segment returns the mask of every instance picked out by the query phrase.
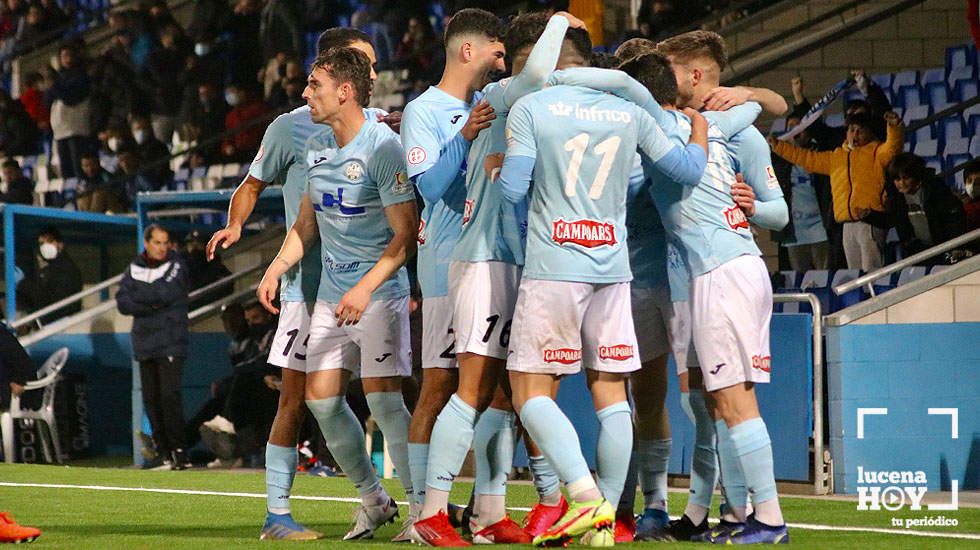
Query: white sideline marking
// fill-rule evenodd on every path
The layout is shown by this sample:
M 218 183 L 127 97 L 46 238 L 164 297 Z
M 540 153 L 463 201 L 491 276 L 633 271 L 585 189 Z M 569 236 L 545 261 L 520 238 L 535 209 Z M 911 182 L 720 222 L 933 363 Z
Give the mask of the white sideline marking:
M 266 498 L 266 494 L 252 493 L 210 491 L 175 489 L 86 485 L 31 483 L 0 482 L 0 486 L 41 488 L 78 489 L 104 491 L 140 492 L 170 494 L 237 497 L 254 498 Z M 932 532 L 868 527 L 857 527 L 794 523 L 787 523 L 790 528 L 823 531 L 830 530 L 841 531 L 875 533 L 895 535 L 973 540 L 980 540 L 980 534 Z M 360 502 L 359 498 L 291 495 L 291 499 L 299 500 L 356 503 Z M 508 507 L 514 511 L 530 511 L 525 507 Z M 407 505 L 407 502 L 398 502 L 399 505 Z

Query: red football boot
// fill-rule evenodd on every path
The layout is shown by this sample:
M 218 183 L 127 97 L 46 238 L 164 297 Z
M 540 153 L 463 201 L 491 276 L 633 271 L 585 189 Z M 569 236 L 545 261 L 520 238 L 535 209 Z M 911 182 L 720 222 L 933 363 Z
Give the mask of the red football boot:
M 628 511 L 617 511 L 614 528 L 614 543 L 626 543 L 633 542 L 636 529 L 636 521 L 633 512 Z
M 470 524 L 474 544 L 530 544 L 533 538 L 525 530 L 507 515 L 503 519 L 487 527 L 482 527 L 477 524 L 471 519 Z
M 546 531 L 568 511 L 569 504 L 562 496 L 558 505 L 553 506 L 549 506 L 539 503 L 534 506 L 524 519 L 523 523 L 523 527 L 525 531 L 532 539 Z
M 423 545 L 437 547 L 468 547 L 472 545 L 461 537 L 452 526 L 445 511 L 441 510 L 436 515 L 414 523 L 410 534 L 412 541 Z

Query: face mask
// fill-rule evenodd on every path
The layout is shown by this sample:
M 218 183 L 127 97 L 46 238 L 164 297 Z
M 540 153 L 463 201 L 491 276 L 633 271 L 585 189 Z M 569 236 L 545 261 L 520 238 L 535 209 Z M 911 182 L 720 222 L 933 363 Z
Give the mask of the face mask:
M 203 43 L 197 43 L 194 47 L 194 51 L 197 56 L 202 57 L 210 53 L 211 48 L 209 44 Z
M 134 132 L 134 138 L 137 143 L 141 145 L 147 142 L 149 138 L 149 132 L 145 129 L 139 129 Z
M 225 98 L 226 102 L 231 106 L 236 106 L 239 102 L 239 98 L 238 94 L 231 92 L 225 92 Z
M 39 246 L 40 254 L 42 258 L 49 261 L 55 259 L 58 254 L 58 249 L 56 245 L 52 243 L 44 243 Z
M 111 152 L 117 152 L 119 145 L 119 138 L 115 137 L 111 137 L 107 139 L 107 146 Z

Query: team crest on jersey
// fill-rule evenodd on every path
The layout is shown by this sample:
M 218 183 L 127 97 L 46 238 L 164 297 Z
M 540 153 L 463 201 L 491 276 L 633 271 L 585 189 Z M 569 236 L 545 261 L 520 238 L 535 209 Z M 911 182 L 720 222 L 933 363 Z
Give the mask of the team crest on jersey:
M 767 373 L 771 372 L 771 356 L 767 355 L 767 356 L 754 355 L 751 361 L 753 369 L 757 369 Z
M 614 227 L 611 223 L 588 219 L 569 221 L 558 219 L 553 222 L 552 240 L 560 245 L 575 244 L 587 248 L 595 248 L 601 246 L 612 246 L 617 244 Z
M 470 220 L 475 206 L 475 199 L 466 199 L 464 205 L 463 217 L 462 222 L 463 225 L 467 224 Z
M 732 230 L 745 229 L 749 229 L 749 224 L 744 212 L 738 205 L 734 205 L 722 211 L 725 221 Z
M 424 245 L 426 240 L 426 235 L 425 231 L 426 223 L 424 219 L 419 221 L 420 223 L 417 237 L 417 241 L 419 245 Z
M 412 190 L 412 185 L 406 172 L 398 172 L 395 176 L 395 183 L 392 189 L 392 193 L 398 195 L 402 195 L 410 193 Z
M 420 164 L 426 160 L 427 156 L 426 152 L 423 148 L 419 146 L 415 146 L 410 149 L 407 154 L 407 159 L 408 163 L 412 165 L 416 165 Z
M 616 344 L 618 345 L 604 346 L 599 346 L 598 350 L 600 359 L 608 359 L 618 361 L 624 361 L 633 357 L 634 353 L 633 346 L 625 344 Z
M 359 182 L 363 177 L 365 170 L 364 164 L 358 159 L 351 160 L 345 167 L 344 170 L 345 177 L 352 182 Z
M 779 187 L 779 183 L 772 165 L 766 165 L 767 179 L 767 187 L 770 189 L 775 189 Z
M 550 363 L 559 363 L 567 365 L 573 364 L 579 362 L 582 357 L 581 349 L 563 348 L 557 349 L 547 349 L 543 350 L 543 361 Z

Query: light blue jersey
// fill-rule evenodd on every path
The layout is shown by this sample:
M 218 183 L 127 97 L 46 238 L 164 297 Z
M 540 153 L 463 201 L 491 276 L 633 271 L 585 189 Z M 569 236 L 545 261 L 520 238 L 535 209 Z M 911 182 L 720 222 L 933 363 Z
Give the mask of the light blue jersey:
M 704 151 L 672 146 L 652 117 L 634 104 L 617 97 L 586 88 L 566 86 L 555 86 L 524 97 L 515 104 L 507 121 L 508 151 L 500 181 L 507 201 L 520 202 L 528 192 L 532 172 L 520 170 L 520 177 L 513 179 L 509 167 L 528 163 L 532 166 L 535 185 L 529 212 L 527 254 L 524 276 L 528 278 L 596 283 L 626 282 L 632 279 L 625 244 L 627 236 L 625 221 L 629 174 L 635 151 L 640 150 L 652 164 L 665 170 L 679 180 L 692 184 L 699 179 L 704 163 Z
M 461 235 L 453 255 L 453 260 L 470 262 L 497 261 L 523 266 L 528 200 L 513 205 L 502 198 L 500 186 L 491 182 L 482 168 L 484 159 L 490 154 L 505 152 L 507 147 L 505 132 L 507 116 L 512 106 L 518 99 L 543 87 L 549 74 L 555 67 L 568 22 L 565 17 L 556 15 L 551 17 L 536 45 L 532 50 L 522 71 L 516 76 L 487 85 L 483 91 L 483 99 L 493 107 L 496 118 L 487 129 L 482 130 L 471 146 L 467 163 L 473 168 L 466 173 L 466 198 Z
M 406 172 L 403 152 L 397 135 L 385 125 L 366 122 L 353 139 L 342 148 L 338 146 L 332 131 L 314 134 L 307 143 L 305 157 L 309 172 L 308 192 L 315 211 L 320 236 L 322 261 L 321 278 L 317 298 L 334 304 L 375 265 L 393 236 L 384 211 L 385 207 L 414 200 L 414 191 Z M 389 300 L 409 295 L 407 270 L 403 267 L 374 291 L 371 300 Z
M 447 296 L 448 292 L 448 267 L 461 230 L 466 196 L 465 180 L 466 168 L 464 155 L 460 165 L 451 176 L 447 187 L 432 190 L 416 180 L 425 204 L 422 213 L 418 239 L 419 243 L 417 259 L 418 277 L 423 297 Z M 433 85 L 417 98 L 406 105 L 401 122 L 401 138 L 407 161 L 408 174 L 413 180 L 435 166 L 446 148 L 450 146 L 468 119 L 471 104 L 453 97 Z
M 671 301 L 674 302 L 689 301 L 690 297 L 691 278 L 690 273 L 679 250 L 679 246 L 675 244 L 671 239 L 666 240 L 667 264 L 667 272 L 670 289 Z
M 736 163 L 729 141 L 742 125 L 732 122 L 745 111 L 738 108 L 725 112 L 709 112 L 704 114 L 709 122 L 709 160 L 700 184 L 690 188 L 684 187 L 655 172 L 649 172 L 654 182 L 649 190 L 660 212 L 668 234 L 680 244 L 680 252 L 693 276 L 701 275 L 740 255 L 762 255 L 755 242 L 743 211 L 733 201 L 730 190 L 739 169 L 749 169 L 756 179 L 756 167 L 751 163 L 741 167 Z M 679 111 L 671 110 L 666 113 L 674 119 L 674 124 L 665 124 L 665 130 L 675 143 L 686 143 L 691 133 L 690 120 Z M 769 200 L 768 193 L 760 194 L 760 190 L 754 188 L 759 200 Z M 777 183 L 770 193 L 781 193 Z M 743 172 L 744 179 L 749 180 L 749 174 Z M 761 171 L 766 172 L 764 164 Z
M 306 143 L 312 134 L 324 131 L 331 132 L 329 126 L 315 124 L 311 119 L 308 106 L 303 106 L 279 116 L 267 127 L 260 148 L 249 169 L 249 175 L 268 184 L 280 184 L 282 188 L 287 231 L 293 224 L 298 214 L 301 200 L 306 191 L 307 183 L 307 171 L 304 154 Z M 300 263 L 281 277 L 280 300 L 286 302 L 315 302 L 320 279 L 320 252 L 318 248 L 306 252 Z M 365 109 L 365 115 L 371 122 L 381 110 L 375 109 Z
M 626 220 L 630 266 L 633 276 L 631 287 L 649 289 L 663 287 L 668 284 L 666 234 L 658 212 L 649 194 L 648 187 L 651 183 L 645 176 L 640 155 L 636 155 L 630 183 L 639 179 L 641 183 L 637 193 L 632 194 L 627 207 Z
M 792 190 L 791 213 L 795 239 L 794 243 L 787 243 L 786 246 L 793 246 L 811 244 L 827 241 L 827 234 L 821 218 L 816 191 L 812 183 L 812 175 L 797 165 L 793 165 L 791 169 Z

